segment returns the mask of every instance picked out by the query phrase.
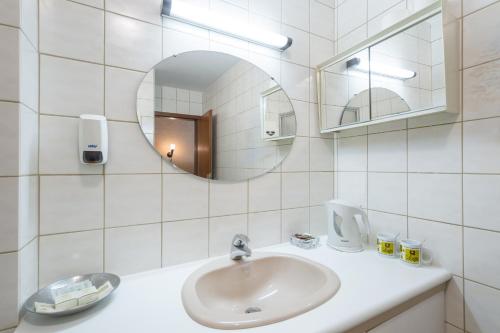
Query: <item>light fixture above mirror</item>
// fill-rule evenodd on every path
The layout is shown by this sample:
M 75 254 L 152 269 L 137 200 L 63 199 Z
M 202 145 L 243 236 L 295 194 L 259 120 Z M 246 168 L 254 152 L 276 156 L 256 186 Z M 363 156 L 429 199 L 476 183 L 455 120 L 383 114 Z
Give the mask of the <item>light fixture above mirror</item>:
M 187 4 L 181 0 L 163 0 L 162 11 L 163 16 L 206 29 L 250 42 L 281 51 L 284 51 L 292 45 L 292 38 L 273 32 L 260 29 L 256 26 L 230 19 L 225 15 L 220 15 L 211 11 L 204 10 L 192 5 Z

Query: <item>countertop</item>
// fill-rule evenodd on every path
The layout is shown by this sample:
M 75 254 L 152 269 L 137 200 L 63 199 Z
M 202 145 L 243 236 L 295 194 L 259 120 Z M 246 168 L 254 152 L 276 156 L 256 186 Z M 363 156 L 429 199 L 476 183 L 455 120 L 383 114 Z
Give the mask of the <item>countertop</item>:
M 411 267 L 395 259 L 381 257 L 373 249 L 355 253 L 338 252 L 327 246 L 323 236 L 320 247 L 310 250 L 301 249 L 286 243 L 255 250 L 257 252 L 274 252 L 295 254 L 323 264 L 336 272 L 341 281 L 341 287 L 334 297 L 322 305 L 304 314 L 275 324 L 243 330 L 233 330 L 233 332 L 259 333 L 294 332 L 343 332 L 367 321 L 429 290 L 442 284 L 451 278 L 451 274 L 440 267 Z M 171 332 L 175 333 L 218 332 L 222 331 L 202 326 L 191 319 L 184 310 L 180 295 L 183 283 L 188 276 L 199 267 L 216 258 L 209 258 L 204 260 L 126 276 L 122 277 L 122 284 L 109 299 L 89 310 L 69 317 L 52 318 L 31 314 L 24 315 L 15 333 L 55 333 L 59 332 L 76 333 L 104 332 L 108 333 Z

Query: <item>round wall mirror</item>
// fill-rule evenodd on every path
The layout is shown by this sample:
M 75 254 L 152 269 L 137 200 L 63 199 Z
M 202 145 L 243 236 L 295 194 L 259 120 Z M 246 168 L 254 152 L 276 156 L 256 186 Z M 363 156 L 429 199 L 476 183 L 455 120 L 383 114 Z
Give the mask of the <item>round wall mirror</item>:
M 192 51 L 166 58 L 155 66 L 145 77 L 138 90 L 137 97 L 137 114 L 139 123 L 144 135 L 158 153 L 175 167 L 203 178 L 226 181 L 240 181 L 256 177 L 271 170 L 281 163 L 291 149 L 296 131 L 296 117 L 290 100 L 278 83 L 264 71 L 247 61 L 231 55 L 210 51 Z

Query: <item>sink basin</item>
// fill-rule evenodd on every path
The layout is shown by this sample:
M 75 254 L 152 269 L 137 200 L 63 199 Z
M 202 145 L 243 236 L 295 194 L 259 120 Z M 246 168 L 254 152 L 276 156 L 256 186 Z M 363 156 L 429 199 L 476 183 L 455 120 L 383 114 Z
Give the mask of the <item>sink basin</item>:
M 340 286 L 340 281 L 337 275 L 327 267 L 301 257 L 290 255 L 274 253 L 257 253 L 250 258 L 238 261 L 234 261 L 228 258 L 218 259 L 202 267 L 190 275 L 184 284 L 182 291 L 182 299 L 184 307 L 189 316 L 200 324 L 217 329 L 237 329 L 254 327 L 270 324 L 296 316 L 312 309 L 327 301 L 336 293 Z

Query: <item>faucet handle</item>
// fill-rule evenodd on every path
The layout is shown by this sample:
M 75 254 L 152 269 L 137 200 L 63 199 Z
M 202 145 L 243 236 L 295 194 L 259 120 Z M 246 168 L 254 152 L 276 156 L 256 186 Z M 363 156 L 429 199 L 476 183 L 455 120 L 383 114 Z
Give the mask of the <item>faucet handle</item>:
M 237 247 L 241 247 L 250 242 L 250 239 L 244 234 L 236 234 L 233 238 L 232 242 L 233 246 Z

